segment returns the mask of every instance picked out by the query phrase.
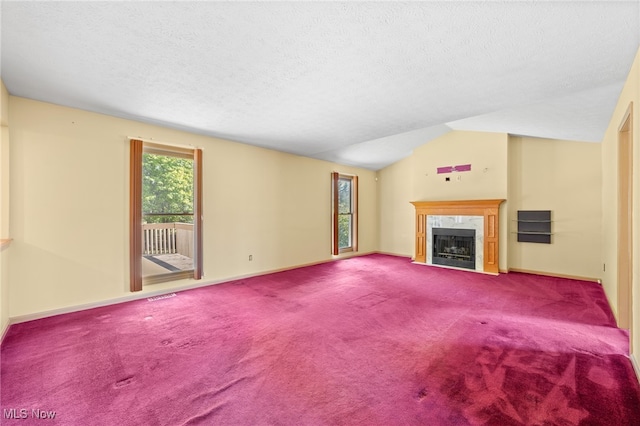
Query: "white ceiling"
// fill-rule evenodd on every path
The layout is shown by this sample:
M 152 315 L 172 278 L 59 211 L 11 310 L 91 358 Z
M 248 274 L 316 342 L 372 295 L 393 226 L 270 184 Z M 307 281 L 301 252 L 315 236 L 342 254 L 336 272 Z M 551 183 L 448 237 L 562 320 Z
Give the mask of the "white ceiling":
M 1 77 L 12 95 L 153 123 L 298 154 L 377 170 L 410 154 L 412 149 L 453 129 L 491 131 L 541 137 L 600 142 L 640 43 L 640 0 L 627 1 L 499 2 L 327 2 L 59 2 L 1 1 Z

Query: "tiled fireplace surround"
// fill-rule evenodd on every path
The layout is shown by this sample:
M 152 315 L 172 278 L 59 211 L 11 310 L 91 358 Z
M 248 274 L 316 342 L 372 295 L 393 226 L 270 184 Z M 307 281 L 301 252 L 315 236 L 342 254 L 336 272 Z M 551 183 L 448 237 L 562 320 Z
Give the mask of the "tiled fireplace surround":
M 415 262 L 432 265 L 432 228 L 440 228 L 471 229 L 475 230 L 476 258 L 476 264 L 475 271 L 498 275 L 499 269 L 499 206 L 505 199 L 487 200 L 439 201 L 426 201 L 412 202 L 416 210 Z

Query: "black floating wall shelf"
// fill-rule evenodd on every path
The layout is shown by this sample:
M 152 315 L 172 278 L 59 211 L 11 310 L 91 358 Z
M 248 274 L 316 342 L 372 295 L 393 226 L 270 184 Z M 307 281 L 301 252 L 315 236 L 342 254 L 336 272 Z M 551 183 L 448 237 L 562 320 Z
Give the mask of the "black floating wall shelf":
M 517 213 L 518 216 L 517 221 L 518 226 L 517 235 L 517 242 L 523 242 L 542 243 L 551 244 L 551 210 L 519 210 Z

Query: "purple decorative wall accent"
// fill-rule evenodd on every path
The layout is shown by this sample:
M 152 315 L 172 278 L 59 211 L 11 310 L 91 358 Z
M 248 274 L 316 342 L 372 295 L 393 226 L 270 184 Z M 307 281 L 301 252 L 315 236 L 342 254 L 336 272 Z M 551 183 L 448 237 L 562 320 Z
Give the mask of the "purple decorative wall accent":
M 465 164 L 463 165 L 452 166 L 438 167 L 437 169 L 437 173 L 439 174 L 457 172 L 471 171 L 471 164 Z

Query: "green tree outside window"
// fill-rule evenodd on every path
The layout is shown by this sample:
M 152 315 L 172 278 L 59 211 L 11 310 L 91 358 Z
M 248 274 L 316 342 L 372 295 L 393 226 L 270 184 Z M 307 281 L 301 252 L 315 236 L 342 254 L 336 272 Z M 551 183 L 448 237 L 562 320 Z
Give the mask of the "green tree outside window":
M 172 156 L 143 153 L 143 173 L 142 204 L 144 219 L 147 223 L 169 223 L 174 222 L 193 223 L 193 215 L 180 215 L 180 213 L 193 213 L 193 160 Z

